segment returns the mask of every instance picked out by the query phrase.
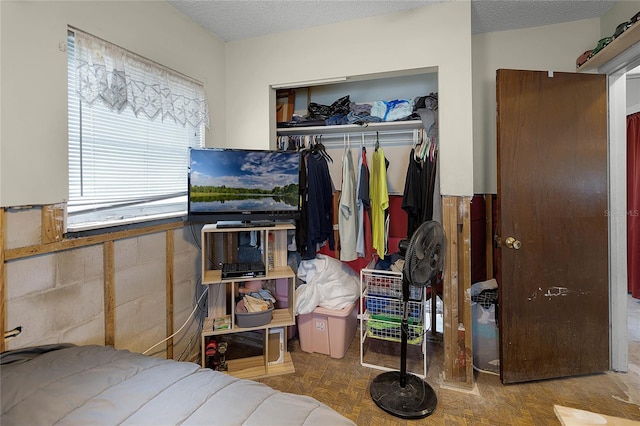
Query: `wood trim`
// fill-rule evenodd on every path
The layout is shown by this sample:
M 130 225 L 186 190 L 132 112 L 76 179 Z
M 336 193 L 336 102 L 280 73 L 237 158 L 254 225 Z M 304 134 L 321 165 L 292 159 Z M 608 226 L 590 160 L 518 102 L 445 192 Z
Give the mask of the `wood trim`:
M 233 233 L 224 233 L 222 237 L 224 242 L 223 255 L 223 261 L 232 262 L 238 262 L 238 237 Z M 228 259 L 230 260 L 224 260 L 225 256 L 229 256 Z M 215 251 L 215 247 L 211 249 Z M 215 257 L 216 261 L 219 258 Z
M 6 330 L 7 320 L 7 301 L 6 286 L 7 280 L 6 273 L 5 258 L 6 236 L 6 216 L 4 208 L 0 208 L 0 248 L 2 249 L 0 255 L 0 329 L 3 332 L 3 336 L 0 340 L 0 353 L 6 350 L 4 334 Z
M 62 241 L 64 237 L 64 206 L 61 204 L 55 204 L 53 205 L 43 205 L 41 209 L 41 243 L 45 244 Z
M 169 337 L 174 333 L 174 293 L 173 289 L 174 285 L 174 266 L 173 262 L 174 248 L 174 231 L 167 231 L 166 234 L 166 332 L 168 339 L 166 345 L 166 359 L 173 359 L 173 338 Z
M 447 239 L 447 245 L 443 291 L 444 319 L 444 384 L 458 387 L 472 389 L 473 383 L 471 306 L 470 301 L 471 254 L 470 237 L 470 197 L 443 196 L 443 225 Z
M 129 238 L 176 229 L 184 227 L 184 222 L 181 221 L 164 224 L 151 226 L 143 228 L 107 233 L 99 235 L 69 239 L 57 242 L 45 244 L 40 244 L 12 249 L 4 250 L 5 261 L 13 260 L 65 250 L 89 246 L 117 240 Z
M 447 239 L 447 252 L 445 266 L 445 273 L 443 287 L 443 307 L 444 313 L 443 324 L 445 364 L 444 367 L 444 380 L 448 382 L 456 382 L 460 381 L 460 374 L 458 366 L 458 344 L 457 340 L 458 318 L 458 273 L 457 222 L 457 207 L 455 197 L 443 196 L 443 225 Z
M 465 331 L 463 343 L 458 332 L 459 345 L 464 345 L 459 356 L 464 356 L 464 366 L 460 365 L 461 371 L 464 367 L 464 382 L 470 389 L 473 385 L 473 367 L 472 342 L 471 291 L 471 228 L 470 209 L 471 197 L 458 197 L 458 221 L 459 231 L 458 235 L 459 259 L 458 265 L 459 273 L 458 301 L 459 305 L 459 321 L 463 324 Z
M 103 245 L 103 262 L 104 284 L 104 311 L 105 333 L 105 345 L 115 347 L 115 309 L 116 305 L 115 298 L 115 271 L 114 248 L 115 243 L 112 241 L 106 241 Z

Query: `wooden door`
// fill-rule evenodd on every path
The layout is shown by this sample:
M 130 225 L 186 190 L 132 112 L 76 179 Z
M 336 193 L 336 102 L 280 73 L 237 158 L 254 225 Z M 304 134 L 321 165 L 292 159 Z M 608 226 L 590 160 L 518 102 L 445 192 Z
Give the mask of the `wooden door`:
M 504 384 L 600 372 L 609 369 L 608 233 L 607 214 L 607 108 L 606 79 L 603 75 L 507 70 L 497 70 L 498 193 L 497 202 L 497 242 L 499 297 L 499 319 L 501 378 Z

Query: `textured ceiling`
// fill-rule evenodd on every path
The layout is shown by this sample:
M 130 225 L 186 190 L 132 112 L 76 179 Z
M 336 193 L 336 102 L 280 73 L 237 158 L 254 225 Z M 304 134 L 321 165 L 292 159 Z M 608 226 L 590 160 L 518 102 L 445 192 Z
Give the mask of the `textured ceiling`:
M 301 0 L 169 0 L 171 4 L 203 27 L 226 41 L 243 39 L 345 21 L 418 8 L 445 1 L 467 1 L 465 0 L 416 0 L 412 1 L 390 0 L 333 0 L 323 1 Z M 601 17 L 616 1 L 599 0 L 472 0 L 472 33 L 476 34 L 488 32 L 510 30 Z

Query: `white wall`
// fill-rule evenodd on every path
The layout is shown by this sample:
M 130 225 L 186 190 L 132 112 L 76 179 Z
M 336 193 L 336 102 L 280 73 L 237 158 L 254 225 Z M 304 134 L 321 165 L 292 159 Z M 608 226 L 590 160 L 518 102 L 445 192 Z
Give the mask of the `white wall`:
M 441 182 L 442 195 L 473 195 L 473 168 L 472 145 L 470 5 L 468 1 L 437 4 L 410 11 L 245 40 L 227 43 L 227 146 L 264 149 L 275 145 L 275 95 L 271 85 L 348 76 L 358 76 L 437 67 L 439 99 Z
M 67 76 L 65 52 L 67 25 L 81 29 L 183 73 L 205 83 L 211 118 L 211 128 L 206 135 L 208 144 L 222 144 L 225 139 L 225 126 L 224 42 L 207 32 L 167 3 L 158 1 L 0 1 L 0 38 L 2 57 L 0 65 L 0 85 L 2 89 L 0 108 L 0 205 L 5 207 L 35 204 L 52 204 L 67 200 Z
M 593 47 L 599 38 L 599 19 L 592 19 L 526 29 L 482 34 L 474 36 L 472 40 L 473 54 L 473 133 L 474 193 L 497 193 L 496 96 L 496 70 L 502 69 L 545 70 L 575 72 L 576 67 L 575 62 L 577 57 L 585 51 Z
M 626 87 L 627 91 L 626 97 L 627 103 L 627 115 L 634 114 L 632 113 L 640 112 L 640 74 L 637 74 L 632 77 L 627 77 Z

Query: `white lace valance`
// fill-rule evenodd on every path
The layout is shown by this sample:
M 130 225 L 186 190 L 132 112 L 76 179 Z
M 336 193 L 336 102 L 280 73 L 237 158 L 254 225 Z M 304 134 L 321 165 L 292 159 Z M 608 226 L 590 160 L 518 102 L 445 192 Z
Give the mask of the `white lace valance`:
M 108 42 L 76 30 L 75 35 L 75 57 L 77 77 L 77 91 L 81 99 L 91 106 L 97 102 L 101 102 L 112 110 L 121 111 L 127 107 L 131 108 L 136 116 L 144 115 L 150 119 L 172 120 L 183 126 L 189 124 L 196 127 L 203 123 L 208 127 L 209 123 L 208 106 L 203 85 L 189 79 L 163 66 L 154 63 Z

